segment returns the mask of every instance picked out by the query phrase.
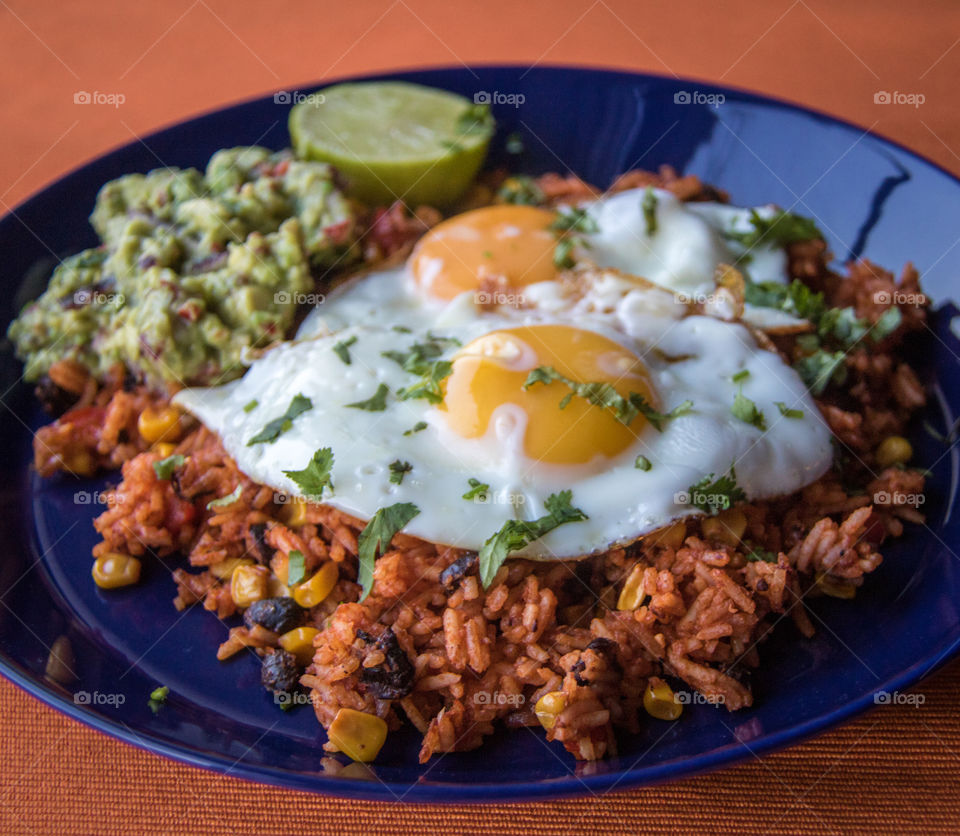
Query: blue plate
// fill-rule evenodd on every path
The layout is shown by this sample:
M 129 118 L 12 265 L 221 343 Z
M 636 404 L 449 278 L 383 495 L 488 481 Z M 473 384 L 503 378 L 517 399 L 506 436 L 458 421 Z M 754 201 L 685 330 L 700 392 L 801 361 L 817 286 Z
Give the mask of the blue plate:
M 175 586 L 163 566 L 147 566 L 141 586 L 104 594 L 90 580 L 92 520 L 105 482 L 58 478 L 44 482 L 29 471 L 31 431 L 45 422 L 12 356 L 0 354 L 3 561 L 0 566 L 0 667 L 6 676 L 57 709 L 118 738 L 189 763 L 263 782 L 345 796 L 389 800 L 445 802 L 536 798 L 621 789 L 710 769 L 784 746 L 838 723 L 914 683 L 955 652 L 960 641 L 960 563 L 957 559 L 958 520 L 952 513 L 957 486 L 958 453 L 916 432 L 918 460 L 933 471 L 924 508 L 929 520 L 884 550 L 887 559 L 852 602 L 820 599 L 811 604 L 818 635 L 801 641 L 789 623 L 762 647 L 763 665 L 754 677 L 756 707 L 733 714 L 707 706 L 689 706 L 678 723 L 647 722 L 641 735 L 621 737 L 619 758 L 581 765 L 534 730 L 497 733 L 480 752 L 446 755 L 418 765 L 419 735 L 410 729 L 393 734 L 370 773 L 333 777 L 321 770 L 323 734 L 308 707 L 282 713 L 258 684 L 259 667 L 247 654 L 221 665 L 213 655 L 227 628 L 199 607 L 180 614 L 171 606 Z M 936 392 L 926 417 L 937 427 L 949 426 L 960 411 L 959 343 L 950 330 L 953 286 L 960 271 L 956 226 L 960 182 L 904 148 L 824 115 L 745 92 L 688 81 L 609 71 L 566 68 L 482 67 L 426 70 L 392 76 L 491 100 L 501 129 L 491 158 L 530 173 L 570 170 L 601 186 L 626 169 L 670 164 L 727 190 L 738 205 L 772 202 L 816 217 L 839 261 L 863 255 L 896 270 L 912 258 L 938 306 L 918 364 Z M 110 178 L 163 165 L 200 166 L 220 147 L 257 143 L 279 148 L 287 144 L 288 95 L 247 102 L 185 122 L 103 156 L 47 188 L 0 221 L 4 323 L 23 300 L 16 293 L 22 282 L 45 281 L 54 259 L 96 243 L 86 220 L 99 187 Z M 65 688 L 44 676 L 48 648 L 60 635 L 70 638 L 78 680 Z M 158 683 L 171 687 L 168 704 L 154 715 L 147 696 Z M 503 138 L 514 131 L 522 135 L 526 150 L 517 158 L 505 154 Z

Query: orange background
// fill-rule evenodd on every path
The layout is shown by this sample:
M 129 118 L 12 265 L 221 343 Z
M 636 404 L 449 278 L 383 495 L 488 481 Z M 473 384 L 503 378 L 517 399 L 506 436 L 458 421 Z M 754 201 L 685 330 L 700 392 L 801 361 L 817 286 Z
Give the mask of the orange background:
M 93 156 L 190 115 L 247 97 L 327 77 L 428 64 L 517 62 L 594 64 L 689 76 L 756 89 L 822 109 L 880 131 L 960 173 L 960 122 L 953 109 L 960 66 L 960 4 L 953 1 L 851 0 L 679 0 L 639 3 L 631 0 L 438 2 L 423 0 L 356 0 L 348 3 L 230 0 L 178 0 L 150 3 L 32 0 L 0 0 L 0 91 L 4 117 L 0 180 L 0 211 L 10 208 L 38 188 Z M 954 664 L 915 689 L 927 698 L 923 707 L 884 707 L 812 742 L 726 771 L 657 788 L 564 802 L 489 808 L 435 808 L 347 802 L 266 788 L 178 765 L 108 739 L 40 705 L 4 681 L 0 682 L 0 832 L 294 833 L 303 831 L 430 832 L 628 832 L 731 828 L 747 831 L 955 830 L 960 817 L 960 666 Z M 874 105 L 873 94 L 881 90 L 924 94 L 923 106 Z M 80 90 L 123 94 L 122 106 L 74 105 L 73 94 Z

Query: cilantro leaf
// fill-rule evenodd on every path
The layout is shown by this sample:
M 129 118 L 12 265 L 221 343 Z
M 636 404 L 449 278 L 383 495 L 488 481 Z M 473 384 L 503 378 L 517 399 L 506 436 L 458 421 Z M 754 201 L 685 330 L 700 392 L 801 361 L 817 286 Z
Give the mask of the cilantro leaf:
M 414 426 L 407 430 L 402 434 L 405 436 L 409 436 L 413 434 L 417 433 L 427 428 L 428 424 L 424 421 L 418 421 Z
M 364 601 L 372 589 L 375 562 L 377 557 L 387 550 L 394 535 L 420 513 L 419 507 L 411 503 L 397 503 L 377 511 L 360 534 L 358 538 L 359 571 L 358 580 L 362 588 L 360 601 Z
M 209 510 L 217 508 L 226 507 L 237 501 L 242 496 L 242 485 L 238 485 L 233 492 L 227 495 L 214 500 L 209 501 L 205 507 Z
M 557 233 L 577 232 L 587 234 L 595 233 L 600 230 L 596 220 L 590 215 L 586 209 L 578 207 L 572 207 L 560 210 L 548 229 Z
M 750 377 L 750 373 L 748 369 L 743 369 L 735 373 L 731 378 L 731 380 L 736 383 L 740 383 Z
M 605 382 L 581 383 L 566 377 L 550 366 L 540 366 L 530 371 L 522 387 L 527 389 L 538 383 L 548 384 L 554 382 L 561 382 L 570 388 L 572 395 L 585 399 L 590 403 L 611 410 L 618 420 L 629 426 L 637 416 L 642 414 L 658 431 L 662 431 L 663 423 L 667 420 L 689 412 L 693 405 L 691 401 L 685 401 L 666 414 L 654 409 L 640 393 L 631 392 L 625 399 L 612 384 Z M 570 397 L 566 395 L 560 403 L 560 408 L 564 408 L 569 402 Z
M 355 408 L 367 411 L 384 411 L 386 408 L 386 399 L 389 392 L 389 388 L 385 383 L 380 383 L 374 395 L 367 400 L 346 404 L 345 406 L 349 408 Z
M 564 237 L 559 240 L 554 250 L 553 261 L 558 268 L 565 269 L 572 268 L 576 263 L 573 257 L 572 252 L 577 243 L 577 239 L 570 237 Z
M 748 249 L 762 243 L 772 247 L 783 246 L 797 242 L 818 239 L 823 239 L 823 235 L 812 219 L 779 209 L 769 218 L 761 216 L 754 208 L 750 210 L 750 222 L 753 228 L 748 232 L 729 230 L 724 233 L 725 237 L 738 243 Z
M 507 521 L 502 527 L 485 542 L 479 553 L 480 578 L 484 589 L 489 586 L 500 567 L 510 554 L 523 548 L 563 524 L 589 519 L 585 513 L 571 505 L 572 493 L 569 489 L 559 493 L 551 494 L 544 503 L 547 514 L 537 519 L 528 521 L 512 519 Z
M 498 192 L 498 197 L 502 202 L 518 205 L 540 206 L 545 202 L 545 196 L 533 178 L 521 175 L 507 178 Z
M 243 406 L 243 413 L 249 413 L 253 411 L 259 404 L 258 399 L 253 399 Z
M 264 428 L 247 442 L 247 446 L 265 442 L 274 443 L 280 435 L 291 428 L 293 420 L 301 414 L 313 408 L 312 401 L 308 398 L 299 393 L 293 397 L 285 413 L 281 416 L 267 423 Z
M 287 579 L 287 585 L 292 586 L 301 583 L 304 579 L 306 574 L 305 563 L 305 558 L 302 552 L 298 550 L 291 550 L 288 556 Z
M 395 460 L 389 464 L 390 475 L 389 482 L 396 484 L 401 484 L 405 475 L 410 472 L 413 468 L 409 461 L 405 461 Z
M 306 498 L 311 501 L 320 502 L 324 489 L 329 489 L 332 495 L 334 489 L 331 472 L 334 461 L 334 456 L 330 447 L 317 449 L 305 469 L 299 470 L 284 470 L 283 473 L 294 481 L 303 492 Z
M 645 191 L 642 203 L 642 208 L 647 236 L 651 236 L 655 234 L 657 230 L 657 217 L 656 213 L 658 205 L 658 198 L 652 187 L 648 187 Z
M 478 497 L 486 496 L 490 491 L 490 485 L 479 481 L 478 479 L 472 477 L 467 480 L 471 488 L 461 496 L 465 500 L 472 500 Z
M 844 363 L 845 353 L 841 351 L 831 352 L 818 348 L 814 353 L 800 358 L 794 362 L 793 367 L 813 395 L 820 396 L 831 383 L 842 384 L 847 378 L 847 369 Z
M 416 399 L 425 399 L 429 402 L 435 404 L 443 403 L 443 393 L 440 385 L 444 379 L 452 373 L 452 363 L 447 360 L 437 360 L 430 365 L 428 371 L 424 373 L 421 382 L 411 387 L 406 387 L 398 391 L 398 396 L 401 400 Z
M 744 396 L 741 389 L 736 395 L 730 412 L 737 418 L 744 422 L 753 426 L 762 431 L 766 431 L 766 422 L 765 417 L 759 409 L 754 401 Z
M 784 402 L 774 402 L 782 416 L 789 418 L 799 419 L 804 417 L 804 413 L 803 410 L 787 407 Z
M 182 467 L 185 462 L 185 457 L 179 454 L 175 454 L 153 463 L 153 468 L 158 479 L 163 480 L 169 480 L 172 476 L 174 471 Z
M 728 509 L 734 504 L 746 499 L 745 492 L 737 485 L 735 470 L 731 465 L 730 472 L 715 479 L 713 472 L 688 488 L 687 504 L 696 507 L 714 517 L 719 511 Z
M 333 350 L 345 365 L 351 365 L 352 359 L 350 355 L 349 348 L 356 343 L 358 338 L 356 335 L 353 335 L 345 340 L 340 341 L 333 346 Z
M 642 455 L 638 455 L 635 460 L 634 467 L 645 472 L 651 470 L 652 464 L 648 458 Z

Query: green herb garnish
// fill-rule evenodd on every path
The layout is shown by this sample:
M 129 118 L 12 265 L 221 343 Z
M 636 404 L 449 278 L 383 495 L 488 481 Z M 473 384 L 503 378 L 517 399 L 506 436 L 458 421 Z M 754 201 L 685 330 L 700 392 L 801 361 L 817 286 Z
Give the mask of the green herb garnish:
M 723 233 L 725 237 L 741 244 L 744 248 L 749 249 L 761 243 L 771 246 L 783 246 L 797 242 L 823 238 L 824 237 L 812 219 L 777 209 L 770 218 L 763 217 L 754 209 L 750 209 L 750 222 L 753 228 L 748 233 L 729 230 Z
M 422 431 L 427 428 L 428 424 L 424 421 L 419 421 L 411 428 L 403 432 L 403 436 L 409 436 L 415 433 Z
M 207 503 L 206 508 L 210 510 L 217 508 L 226 507 L 239 500 L 242 494 L 242 485 L 238 485 L 233 492 L 227 495 L 211 501 Z
M 429 402 L 435 404 L 443 403 L 443 394 L 440 383 L 452 373 L 452 362 L 445 360 L 437 360 L 431 365 L 418 384 L 398 390 L 397 396 L 402 400 L 417 399 L 425 399 Z
M 267 423 L 264 428 L 247 442 L 247 446 L 252 446 L 259 443 L 274 443 L 281 434 L 291 429 L 293 420 L 301 414 L 313 408 L 312 401 L 308 398 L 299 393 L 293 397 L 285 413 L 281 416 Z
M 411 503 L 397 503 L 377 511 L 360 534 L 358 538 L 358 547 L 359 563 L 358 580 L 362 588 L 360 601 L 364 601 L 372 589 L 375 561 L 389 546 L 394 535 L 420 513 L 419 507 Z
M 754 401 L 744 396 L 741 389 L 736 395 L 730 412 L 737 418 L 744 422 L 753 426 L 762 431 L 766 431 L 766 424 L 765 417 L 759 409 Z
M 508 520 L 501 528 L 485 542 L 479 553 L 480 578 L 484 589 L 489 586 L 500 567 L 510 554 L 523 548 L 530 543 L 540 538 L 562 524 L 589 519 L 585 513 L 571 505 L 572 493 L 569 489 L 549 496 L 544 503 L 547 514 L 535 520 Z
M 645 191 L 642 203 L 642 208 L 645 224 L 647 237 L 655 234 L 657 230 L 657 217 L 656 213 L 658 205 L 658 198 L 652 187 L 648 187 Z
M 163 480 L 169 480 L 172 476 L 174 471 L 182 467 L 185 462 L 185 457 L 179 454 L 175 454 L 161 460 L 153 463 L 153 468 L 158 479 Z
M 390 475 L 389 482 L 396 484 L 401 484 L 405 475 L 410 472 L 413 468 L 409 461 L 405 461 L 395 460 L 389 464 Z
M 306 574 L 305 563 L 305 557 L 301 551 L 294 549 L 289 552 L 288 558 L 287 581 L 287 586 L 293 586 L 300 583 L 304 580 Z
M 652 464 L 648 458 L 642 455 L 638 455 L 635 460 L 634 467 L 642 471 L 648 471 L 652 469 Z
M 259 403 L 257 399 L 253 399 L 243 406 L 243 413 L 249 413 L 253 411 L 257 407 Z
M 831 383 L 842 384 L 847 378 L 847 369 L 843 362 L 846 355 L 844 351 L 830 352 L 819 348 L 814 353 L 800 358 L 794 362 L 793 367 L 813 395 L 820 396 Z
M 778 563 L 778 555 L 774 552 L 759 548 L 753 548 L 750 552 L 744 555 L 745 562 L 763 562 Z
M 389 388 L 385 383 L 380 383 L 374 395 L 366 400 L 344 405 L 349 408 L 355 408 L 367 411 L 384 411 L 386 408 L 386 399 L 389 392 Z
M 490 485 L 479 481 L 478 479 L 472 477 L 467 480 L 471 488 L 461 496 L 465 500 L 472 500 L 478 497 L 486 496 L 490 490 Z
M 739 383 L 749 378 L 750 374 L 749 369 L 744 369 L 739 371 L 732 376 L 731 379 L 734 383 Z
M 735 470 L 732 465 L 728 474 L 715 479 L 712 473 L 691 486 L 688 491 L 688 504 L 698 508 L 711 516 L 729 508 L 737 502 L 744 501 L 746 496 L 743 490 L 737 485 Z
M 319 502 L 322 497 L 324 489 L 328 489 L 332 495 L 334 489 L 331 471 L 334 461 L 334 456 L 330 447 L 326 447 L 316 450 L 306 468 L 296 471 L 284 470 L 284 474 L 293 480 L 300 488 L 309 500 Z
M 518 132 L 513 132 L 506 137 L 504 146 L 506 153 L 513 155 L 518 155 L 523 153 L 525 149 L 525 145 L 522 135 Z
M 352 361 L 349 350 L 350 347 L 357 342 L 358 336 L 354 335 L 345 340 L 340 341 L 333 346 L 333 350 L 345 365 L 350 365 Z
M 534 179 L 526 176 L 519 175 L 510 177 L 503 183 L 498 192 L 498 198 L 503 202 L 516 205 L 527 205 L 538 206 L 543 204 L 546 198 Z
M 803 410 L 787 407 L 784 402 L 774 402 L 778 409 L 781 415 L 788 418 L 799 419 L 804 417 L 804 413 Z
M 632 392 L 626 398 L 619 393 L 612 384 L 606 382 L 580 383 L 564 376 L 550 366 L 540 366 L 530 371 L 522 388 L 527 389 L 538 383 L 562 382 L 571 389 L 571 395 L 563 397 L 559 408 L 563 408 L 570 402 L 570 398 L 574 395 L 583 399 L 594 405 L 609 409 L 617 419 L 628 426 L 637 416 L 641 414 L 660 432 L 665 421 L 689 412 L 693 405 L 691 401 L 685 401 L 666 414 L 659 412 L 652 407 L 641 394 Z
M 150 694 L 148 704 L 149 707 L 154 714 L 157 714 L 160 708 L 165 704 L 170 691 L 169 686 L 157 686 Z
M 572 253 L 576 246 L 585 244 L 581 236 L 598 232 L 599 227 L 596 221 L 584 208 L 574 207 L 559 211 L 556 217 L 548 228 L 556 234 L 558 239 L 553 258 L 555 265 L 562 269 L 568 269 L 574 266 L 575 262 Z

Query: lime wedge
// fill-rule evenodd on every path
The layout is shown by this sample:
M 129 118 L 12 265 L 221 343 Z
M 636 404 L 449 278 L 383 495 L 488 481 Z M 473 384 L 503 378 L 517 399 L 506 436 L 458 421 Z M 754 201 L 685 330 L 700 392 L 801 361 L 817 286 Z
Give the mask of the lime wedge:
M 348 194 L 375 206 L 400 200 L 411 206 L 426 204 L 442 206 L 455 202 L 471 184 L 485 157 L 495 124 L 486 105 L 476 105 L 456 94 L 411 83 L 384 81 L 340 84 L 323 89 L 299 102 L 290 112 L 289 127 L 294 149 L 301 158 L 327 162 L 335 166 L 346 180 Z

